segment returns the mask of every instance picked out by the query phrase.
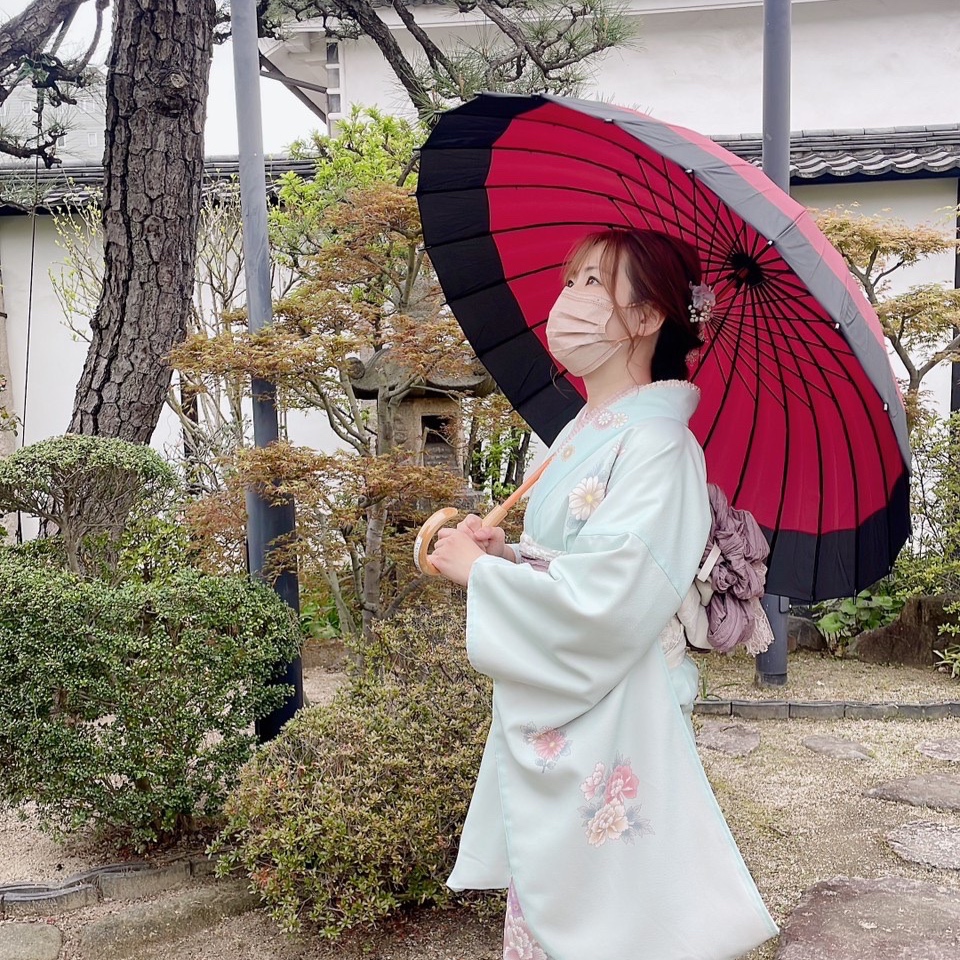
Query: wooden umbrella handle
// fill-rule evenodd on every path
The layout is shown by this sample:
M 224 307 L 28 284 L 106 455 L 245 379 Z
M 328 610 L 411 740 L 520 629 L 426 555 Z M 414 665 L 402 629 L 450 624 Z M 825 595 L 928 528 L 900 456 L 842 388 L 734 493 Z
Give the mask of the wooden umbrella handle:
M 416 538 L 414 546 L 414 561 L 418 571 L 431 576 L 439 576 L 439 571 L 429 559 L 428 554 L 433 539 L 443 526 L 458 515 L 458 511 L 454 508 L 449 507 L 440 509 L 430 516 L 422 526 Z M 482 527 L 495 527 L 500 525 L 513 507 L 536 483 L 553 458 L 551 456 L 501 504 L 495 507 L 481 519 Z

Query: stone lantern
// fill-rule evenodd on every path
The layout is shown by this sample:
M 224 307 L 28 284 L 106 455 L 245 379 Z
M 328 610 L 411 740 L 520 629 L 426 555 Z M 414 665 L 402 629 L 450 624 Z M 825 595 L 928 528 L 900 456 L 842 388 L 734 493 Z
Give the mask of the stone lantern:
M 393 440 L 396 446 L 408 450 L 414 462 L 420 465 L 445 468 L 461 476 L 465 475 L 463 433 L 459 404 L 456 398 L 463 395 L 486 396 L 496 388 L 489 374 L 477 362 L 476 369 L 460 375 L 438 374 L 416 384 L 405 394 L 393 419 L 394 427 Z M 403 369 L 391 361 L 389 349 L 377 353 L 367 361 L 353 360 L 349 375 L 354 392 L 359 399 L 377 400 L 382 388 L 402 383 L 407 377 Z

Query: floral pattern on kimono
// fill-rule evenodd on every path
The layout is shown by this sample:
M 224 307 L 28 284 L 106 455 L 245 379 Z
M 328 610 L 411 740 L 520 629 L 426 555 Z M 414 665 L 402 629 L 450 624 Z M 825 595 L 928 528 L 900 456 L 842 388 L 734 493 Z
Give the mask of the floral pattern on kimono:
M 526 921 L 512 881 L 508 890 L 503 939 L 503 960 L 550 960 L 530 931 Z

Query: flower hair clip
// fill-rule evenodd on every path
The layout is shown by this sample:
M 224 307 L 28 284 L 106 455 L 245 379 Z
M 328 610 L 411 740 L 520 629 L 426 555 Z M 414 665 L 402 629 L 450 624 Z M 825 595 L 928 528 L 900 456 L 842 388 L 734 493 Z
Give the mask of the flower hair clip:
M 706 325 L 710 322 L 716 302 L 716 295 L 713 289 L 709 284 L 703 283 L 696 285 L 690 282 L 691 300 L 689 311 L 692 322 Z

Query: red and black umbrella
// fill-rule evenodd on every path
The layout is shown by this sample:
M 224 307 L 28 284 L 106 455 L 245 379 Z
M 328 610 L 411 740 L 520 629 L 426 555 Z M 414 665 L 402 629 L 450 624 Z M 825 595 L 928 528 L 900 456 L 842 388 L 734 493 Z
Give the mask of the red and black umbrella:
M 545 319 L 559 291 L 563 261 L 578 238 L 598 228 L 631 226 L 668 232 L 695 245 L 716 300 L 705 347 L 690 369 L 703 398 L 691 426 L 704 447 L 710 480 L 723 488 L 735 506 L 752 511 L 771 544 L 768 591 L 803 601 L 850 595 L 885 576 L 909 534 L 909 451 L 904 408 L 889 362 L 879 321 L 837 251 L 824 238 L 807 212 L 754 167 L 698 134 L 610 104 L 548 97 L 486 94 L 443 115 L 421 151 L 418 193 L 426 246 L 450 306 L 474 349 L 510 401 L 544 442 L 550 443 L 583 403 L 583 383 L 560 373 L 546 346 Z

